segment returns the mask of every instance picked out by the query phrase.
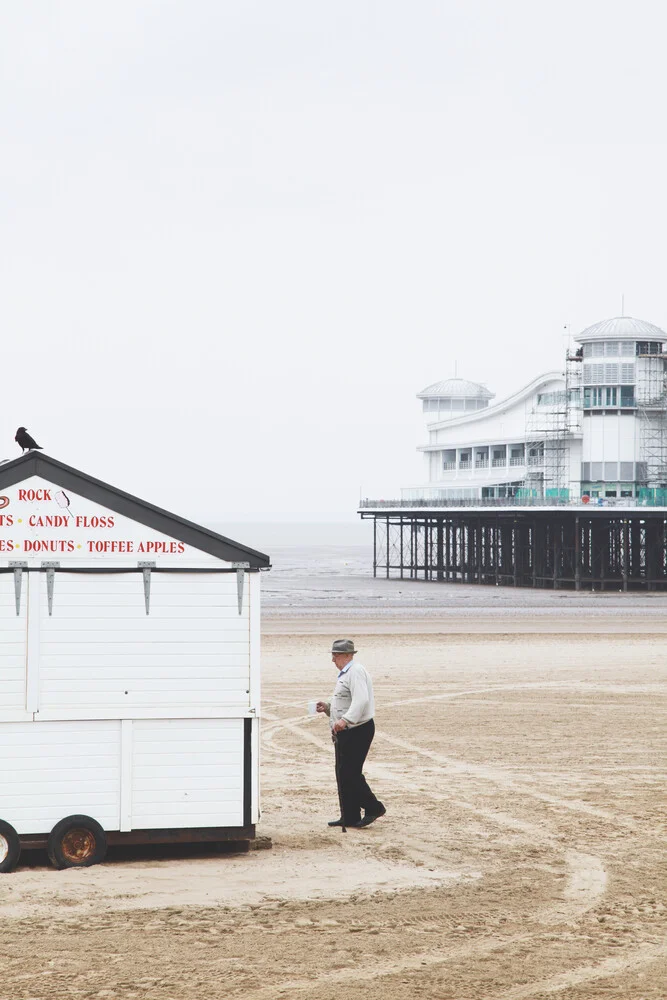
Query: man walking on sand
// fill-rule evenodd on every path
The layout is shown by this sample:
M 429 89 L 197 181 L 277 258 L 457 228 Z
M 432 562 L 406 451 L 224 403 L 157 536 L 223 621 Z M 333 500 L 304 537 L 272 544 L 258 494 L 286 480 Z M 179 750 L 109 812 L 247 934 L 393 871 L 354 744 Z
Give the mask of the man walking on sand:
M 332 642 L 332 661 L 339 672 L 331 702 L 317 701 L 316 710 L 329 716 L 332 736 L 337 745 L 337 777 L 342 816 L 329 822 L 328 826 L 364 827 L 369 825 L 386 812 L 385 806 L 374 795 L 363 775 L 363 766 L 374 736 L 374 698 L 371 678 L 361 663 L 353 659 L 356 652 L 353 640 L 343 639 Z M 361 807 L 365 814 L 361 817 Z

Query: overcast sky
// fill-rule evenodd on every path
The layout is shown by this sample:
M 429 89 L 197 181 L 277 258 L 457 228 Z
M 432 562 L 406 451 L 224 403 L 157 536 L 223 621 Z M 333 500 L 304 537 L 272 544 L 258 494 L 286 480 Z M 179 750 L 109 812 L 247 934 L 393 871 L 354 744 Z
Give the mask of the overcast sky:
M 20 0 L 0 0 L 0 312 L 3 378 L 0 458 L 16 455 L 15 428 L 25 423 L 50 455 L 187 516 L 208 521 L 352 515 L 359 496 L 390 497 L 421 480 L 419 389 L 453 373 L 485 383 L 501 398 L 543 371 L 561 366 L 566 323 L 575 331 L 620 312 L 623 292 L 627 313 L 666 326 L 667 163 L 665 42 L 667 6 L 662 0 L 461 0 L 181 0 Z

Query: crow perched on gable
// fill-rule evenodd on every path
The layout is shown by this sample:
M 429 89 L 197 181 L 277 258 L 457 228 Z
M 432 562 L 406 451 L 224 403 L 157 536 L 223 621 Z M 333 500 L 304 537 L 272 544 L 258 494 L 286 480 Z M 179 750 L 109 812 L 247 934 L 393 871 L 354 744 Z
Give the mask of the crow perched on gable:
M 30 434 L 27 433 L 27 429 L 24 427 L 18 427 L 15 437 L 15 441 L 22 447 L 22 453 L 24 453 L 26 449 L 31 450 L 35 449 L 44 450 L 35 441 Z

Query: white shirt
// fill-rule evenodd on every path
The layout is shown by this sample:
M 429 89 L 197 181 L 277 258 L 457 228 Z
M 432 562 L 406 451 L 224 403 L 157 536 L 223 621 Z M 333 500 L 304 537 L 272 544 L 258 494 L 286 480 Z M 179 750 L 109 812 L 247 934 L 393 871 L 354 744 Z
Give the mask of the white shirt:
M 361 725 L 369 721 L 373 718 L 375 710 L 373 688 L 371 677 L 361 663 L 353 658 L 339 673 L 329 707 L 330 723 L 332 727 L 335 722 L 342 718 L 347 722 L 349 729 Z

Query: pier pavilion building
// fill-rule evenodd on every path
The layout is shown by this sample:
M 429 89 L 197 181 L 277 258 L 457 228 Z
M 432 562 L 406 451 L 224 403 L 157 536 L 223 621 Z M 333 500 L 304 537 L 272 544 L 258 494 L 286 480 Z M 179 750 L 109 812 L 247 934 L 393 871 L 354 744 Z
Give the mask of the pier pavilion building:
M 404 488 L 396 501 L 362 501 L 360 516 L 374 519 L 374 572 L 430 579 L 504 583 L 538 586 L 639 586 L 667 590 L 666 528 L 667 524 L 667 333 L 652 323 L 624 316 L 598 322 L 575 336 L 576 347 L 567 351 L 561 370 L 545 372 L 500 402 L 485 385 L 459 378 L 433 383 L 419 393 L 428 438 L 419 448 L 425 458 L 425 480 Z
M 486 386 L 457 377 L 433 384 L 419 392 L 428 438 L 419 448 L 425 456 L 425 482 L 402 489 L 403 500 L 465 499 L 514 497 L 577 498 L 636 498 L 665 485 L 667 463 L 665 425 L 666 408 L 664 347 L 667 333 L 652 324 L 625 316 L 597 323 L 576 336 L 577 350 L 568 352 L 561 371 L 545 372 L 502 401 L 492 404 L 493 394 Z

